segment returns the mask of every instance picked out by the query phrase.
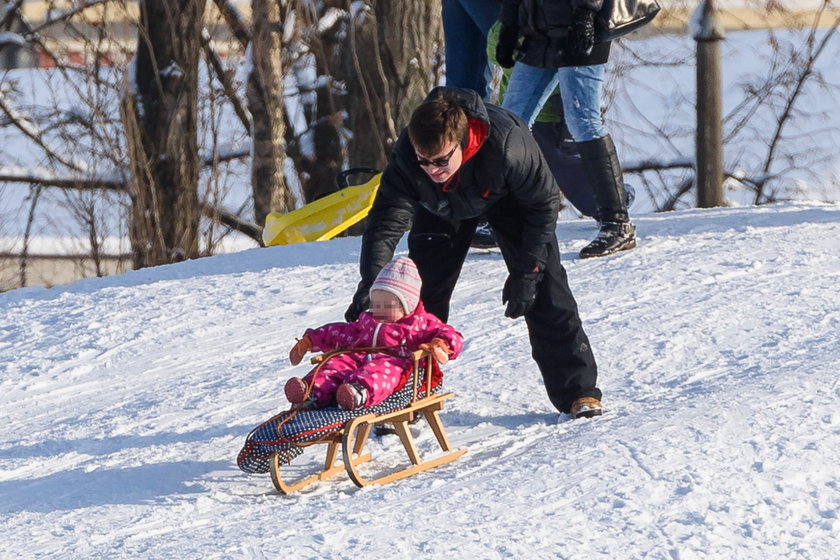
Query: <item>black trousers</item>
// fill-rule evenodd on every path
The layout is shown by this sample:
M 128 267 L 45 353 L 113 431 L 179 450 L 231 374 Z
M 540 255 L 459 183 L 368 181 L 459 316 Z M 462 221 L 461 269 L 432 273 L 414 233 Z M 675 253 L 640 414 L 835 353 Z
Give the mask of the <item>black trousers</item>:
M 597 366 L 579 316 L 576 302 L 569 287 L 565 270 L 562 266 L 556 237 L 552 236 L 547 248 L 547 256 L 543 279 L 538 285 L 535 304 L 525 316 L 533 357 L 541 372 L 549 399 L 558 410 L 568 413 L 574 399 L 587 396 L 601 399 L 601 392 L 597 387 Z M 423 283 L 421 296 L 425 309 L 444 321 L 448 321 L 450 300 L 468 251 L 478 218 L 453 223 L 439 218 L 421 207 L 415 214 L 408 241 L 410 258 L 416 263 Z M 502 200 L 485 213 L 509 271 L 517 260 L 524 221 L 513 200 Z M 500 278 L 499 293 L 504 280 Z

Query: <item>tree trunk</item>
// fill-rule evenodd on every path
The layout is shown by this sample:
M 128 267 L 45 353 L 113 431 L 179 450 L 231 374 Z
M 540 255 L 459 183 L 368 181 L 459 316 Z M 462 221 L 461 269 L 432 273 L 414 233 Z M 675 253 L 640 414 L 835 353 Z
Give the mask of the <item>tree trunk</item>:
M 311 127 L 313 155 L 301 159 L 301 166 L 305 173 L 304 192 L 308 202 L 337 191 L 336 177 L 341 170 L 346 156 L 339 130 L 344 124 L 345 96 L 336 92 L 340 90 L 336 85 L 341 83 L 341 54 L 346 35 L 346 26 L 344 20 L 336 19 L 332 26 L 327 27 L 321 23 L 326 18 L 323 12 L 319 12 L 316 20 L 307 23 L 312 29 L 318 29 L 318 33 L 307 33 L 310 52 L 316 53 L 315 62 L 317 75 L 328 79 L 319 79 L 315 89 L 317 99 L 314 109 L 315 114 Z M 330 9 L 327 5 L 321 9 Z
M 350 23 L 344 63 L 348 80 L 347 110 L 349 117 L 348 127 L 355 135 L 349 149 L 350 166 L 384 168 L 394 143 L 401 129 L 406 126 L 413 110 L 425 97 L 431 88 L 438 84 L 441 78 L 443 41 L 440 17 L 440 0 L 366 0 L 368 10 L 355 10 L 356 16 Z
M 201 0 L 182 0 L 175 2 L 160 0 L 141 0 L 137 53 L 128 73 L 128 89 L 122 103 L 122 117 L 125 128 L 131 172 L 131 207 L 129 223 L 134 268 L 138 268 L 176 262 L 200 256 L 198 178 L 200 165 L 197 142 L 197 105 L 198 69 L 205 2 Z
M 284 13 L 287 9 L 287 3 L 276 0 L 252 0 L 252 35 L 250 48 L 252 63 L 247 85 L 247 97 L 251 118 L 251 135 L 253 144 L 252 185 L 256 223 L 263 227 L 266 214 L 272 211 L 287 212 L 294 209 L 294 201 L 285 184 L 283 173 L 283 163 L 285 156 L 283 145 L 284 127 L 283 112 L 280 22 L 286 19 L 287 14 L 281 14 L 281 3 Z

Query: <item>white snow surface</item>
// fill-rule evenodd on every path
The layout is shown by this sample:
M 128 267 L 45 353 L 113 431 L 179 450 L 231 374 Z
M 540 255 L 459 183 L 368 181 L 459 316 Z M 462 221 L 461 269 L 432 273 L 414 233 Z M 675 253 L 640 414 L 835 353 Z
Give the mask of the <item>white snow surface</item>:
M 571 285 L 598 361 L 606 411 L 602 418 L 575 421 L 551 408 L 529 349 L 524 321 L 505 319 L 499 296 L 506 272 L 498 252 L 471 252 L 453 298 L 452 322 L 467 338 L 463 356 L 446 367 L 446 388 L 456 393 L 441 414 L 454 447 L 469 449 L 459 460 L 389 485 L 358 488 L 343 474 L 288 496 L 277 494 L 268 475 L 245 475 L 234 461 L 250 429 L 287 407 L 281 387 L 288 377 L 305 373 L 308 365 L 290 366 L 287 352 L 305 328 L 341 319 L 357 281 L 359 238 L 251 250 L 50 288 L 27 288 L 0 294 L 0 558 L 386 558 L 835 559 L 840 548 L 840 388 L 839 205 L 801 202 L 768 206 L 685 211 L 635 216 L 640 238 L 638 249 L 602 259 L 578 260 L 575 253 L 595 234 L 592 222 L 560 222 L 557 233 Z M 392 435 L 370 442 L 375 461 L 363 468 L 388 470 L 406 459 L 398 439 Z M 322 463 L 324 446 L 315 446 L 292 464 L 290 472 Z M 422 453 L 434 453 L 432 432 L 422 422 L 412 427 Z

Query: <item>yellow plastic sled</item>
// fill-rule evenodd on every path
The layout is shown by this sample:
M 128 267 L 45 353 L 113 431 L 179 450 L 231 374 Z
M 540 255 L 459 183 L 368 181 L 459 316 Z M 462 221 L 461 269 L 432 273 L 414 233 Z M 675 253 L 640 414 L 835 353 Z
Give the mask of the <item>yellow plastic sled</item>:
M 265 246 L 284 245 L 304 242 L 329 240 L 367 216 L 372 205 L 380 183 L 381 175 L 377 170 L 363 169 L 350 169 L 339 174 L 339 186 L 346 183 L 346 176 L 352 173 L 365 172 L 377 172 L 370 180 L 362 185 L 348 186 L 288 213 L 271 212 L 266 217 L 262 238 Z

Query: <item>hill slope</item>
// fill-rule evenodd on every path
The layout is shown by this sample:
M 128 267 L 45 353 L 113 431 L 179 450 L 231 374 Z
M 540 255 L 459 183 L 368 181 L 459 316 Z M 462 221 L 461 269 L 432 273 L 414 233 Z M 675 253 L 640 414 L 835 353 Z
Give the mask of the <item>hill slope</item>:
M 281 383 L 306 369 L 288 365 L 287 351 L 305 328 L 340 319 L 357 280 L 358 239 L 254 250 L 77 283 L 54 289 L 24 289 L 0 294 L 0 418 L 4 427 L 0 445 L 0 557 L 111 558 L 444 558 L 833 558 L 840 545 L 838 466 L 840 462 L 840 297 L 840 206 L 799 204 L 757 208 L 700 210 L 635 217 L 641 237 L 639 249 L 605 259 L 575 260 L 576 251 L 595 233 L 592 224 L 560 223 L 558 234 L 571 283 L 600 365 L 606 415 L 597 420 L 574 422 L 552 410 L 529 353 L 524 322 L 505 319 L 499 299 L 505 272 L 500 255 L 480 252 L 469 257 L 454 297 L 451 321 L 468 339 L 463 355 L 447 369 L 447 386 L 457 394 L 442 414 L 454 445 L 470 450 L 457 462 L 388 486 L 358 489 L 343 475 L 294 496 L 277 496 L 267 476 L 247 476 L 235 467 L 235 457 L 249 429 L 285 407 Z M 385 463 L 403 456 L 395 437 L 371 444 Z M 422 446 L 430 442 L 430 433 L 415 431 Z

